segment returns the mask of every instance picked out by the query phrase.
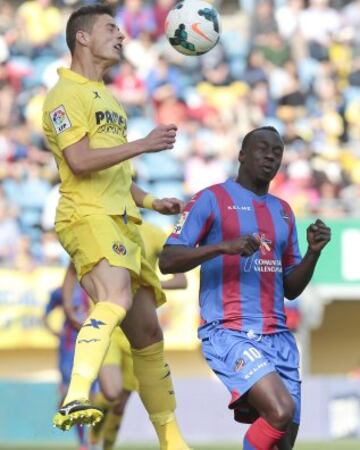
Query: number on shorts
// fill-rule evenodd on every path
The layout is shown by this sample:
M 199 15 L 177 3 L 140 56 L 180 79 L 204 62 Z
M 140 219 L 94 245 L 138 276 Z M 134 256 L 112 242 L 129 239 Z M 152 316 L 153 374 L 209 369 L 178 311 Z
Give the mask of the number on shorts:
M 256 348 L 252 347 L 250 347 L 250 348 L 242 353 L 252 362 L 256 360 L 256 359 L 260 359 L 262 356 L 262 355 Z

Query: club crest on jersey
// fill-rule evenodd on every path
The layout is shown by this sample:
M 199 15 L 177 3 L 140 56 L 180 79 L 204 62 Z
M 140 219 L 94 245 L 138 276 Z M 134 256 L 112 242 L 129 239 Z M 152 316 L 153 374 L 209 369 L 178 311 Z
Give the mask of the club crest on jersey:
M 180 234 L 188 216 L 189 212 L 190 211 L 184 211 L 181 216 L 178 222 L 175 226 L 173 233 L 174 234 Z
M 235 363 L 235 367 L 234 368 L 236 372 L 240 371 L 244 367 L 246 363 L 244 359 L 242 358 L 238 359 Z
M 126 247 L 118 241 L 114 241 L 112 245 L 112 249 L 116 254 L 121 255 L 126 255 L 127 253 Z
M 59 134 L 68 129 L 72 126 L 69 118 L 63 105 L 61 105 L 54 110 L 50 112 L 50 118 L 53 125 L 57 134 Z
M 262 254 L 266 254 L 266 253 L 271 251 L 271 247 L 272 241 L 266 237 L 264 233 L 259 234 L 255 233 L 254 232 L 253 236 L 260 241 L 260 251 Z

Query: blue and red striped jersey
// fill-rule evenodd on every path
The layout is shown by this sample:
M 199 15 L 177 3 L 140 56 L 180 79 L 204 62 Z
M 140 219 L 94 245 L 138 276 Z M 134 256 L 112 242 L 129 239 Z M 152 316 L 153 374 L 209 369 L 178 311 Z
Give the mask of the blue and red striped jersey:
M 201 264 L 200 301 L 201 325 L 199 329 L 200 338 L 205 336 L 208 329 L 217 326 L 259 334 L 267 334 L 287 330 L 284 308 L 284 297 L 283 280 L 301 261 L 294 215 L 289 205 L 284 201 L 270 194 L 259 196 L 244 188 L 236 182 L 230 179 L 224 183 L 211 186 L 196 194 L 187 205 L 178 224 L 165 245 L 180 245 L 192 247 L 213 244 L 234 239 L 241 236 L 250 235 L 257 236 L 261 242 L 259 250 L 249 257 L 242 257 L 238 255 L 221 255 Z
M 85 291 L 81 288 L 80 284 L 76 283 L 73 293 L 72 302 L 73 307 L 76 313 L 77 319 L 81 322 L 85 321 L 89 313 L 90 306 L 88 297 Z M 75 346 L 78 331 L 70 323 L 67 318 L 65 318 L 60 333 L 60 339 L 59 352 L 65 352 L 72 351 Z M 63 306 L 62 299 L 62 290 L 60 287 L 55 289 L 51 292 L 49 301 L 45 309 L 45 316 L 49 315 L 55 308 Z

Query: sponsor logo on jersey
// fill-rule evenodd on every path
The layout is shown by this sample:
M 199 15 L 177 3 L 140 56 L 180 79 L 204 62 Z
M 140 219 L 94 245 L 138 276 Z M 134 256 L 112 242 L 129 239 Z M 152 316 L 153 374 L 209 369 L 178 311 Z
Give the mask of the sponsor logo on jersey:
M 126 255 L 127 253 L 126 247 L 118 241 L 114 241 L 112 245 L 112 250 L 119 255 Z
M 58 107 L 50 112 L 50 118 L 53 125 L 57 134 L 59 134 L 63 132 L 67 129 L 71 128 L 71 123 L 69 118 L 63 105 L 61 105 Z
M 116 112 L 107 110 L 105 111 L 96 111 L 95 113 L 96 125 L 100 125 L 104 123 L 111 124 L 116 124 L 120 126 L 126 124 L 126 120 L 123 116 Z
M 122 115 L 118 113 L 113 111 L 106 110 L 104 111 L 96 111 L 95 116 L 96 126 L 98 124 L 97 133 L 109 133 L 118 135 L 122 135 L 126 138 L 127 123 L 126 118 L 122 116 Z
M 174 229 L 173 234 L 175 234 L 179 235 L 181 232 L 189 214 L 189 211 L 184 211 L 181 216 L 178 222 L 175 226 Z
M 263 255 L 271 251 L 271 247 L 272 241 L 269 239 L 265 237 L 267 236 L 263 233 L 259 234 L 255 233 L 253 235 L 256 239 L 260 241 L 260 251 Z
M 231 205 L 226 208 L 229 210 L 236 210 L 247 211 L 251 211 L 251 207 L 250 206 L 240 205 L 242 206 L 236 205 Z

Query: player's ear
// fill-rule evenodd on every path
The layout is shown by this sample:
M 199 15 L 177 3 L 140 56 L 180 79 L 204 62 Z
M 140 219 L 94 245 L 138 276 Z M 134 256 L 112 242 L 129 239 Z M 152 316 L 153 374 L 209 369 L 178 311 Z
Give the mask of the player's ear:
M 82 30 L 78 30 L 76 34 L 76 39 L 77 43 L 84 47 L 88 46 L 89 40 L 90 40 L 90 36 L 87 32 Z
M 245 157 L 245 153 L 243 149 L 241 148 L 238 156 L 238 160 L 240 163 L 244 161 Z

